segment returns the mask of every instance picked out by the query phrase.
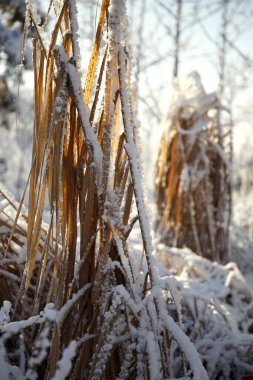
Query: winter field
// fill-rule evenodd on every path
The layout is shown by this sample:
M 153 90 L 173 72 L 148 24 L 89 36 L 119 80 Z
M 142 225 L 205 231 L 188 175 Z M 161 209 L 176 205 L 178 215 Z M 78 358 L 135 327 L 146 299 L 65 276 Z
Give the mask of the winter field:
M 253 379 L 253 250 L 252 97 L 252 78 L 253 58 L 249 43 L 253 36 L 249 15 L 253 15 L 252 1 L 229 1 L 143 0 L 60 1 L 4 0 L 0 5 L 0 373 L 0 380 L 18 380 L 145 379 L 244 380 Z

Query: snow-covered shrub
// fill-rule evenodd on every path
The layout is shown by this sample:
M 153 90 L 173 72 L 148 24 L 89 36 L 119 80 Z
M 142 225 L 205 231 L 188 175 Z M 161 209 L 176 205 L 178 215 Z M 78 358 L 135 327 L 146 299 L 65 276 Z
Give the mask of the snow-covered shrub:
M 216 261 L 226 262 L 229 250 L 229 229 L 231 213 L 231 167 L 229 157 L 230 144 L 227 143 L 229 130 L 228 126 L 222 124 L 224 111 L 216 94 L 206 94 L 202 85 L 198 74 L 194 71 L 187 79 L 185 88 L 176 91 L 175 99 L 166 122 L 169 128 L 162 136 L 160 148 L 157 159 L 155 178 L 155 195 L 158 212 L 156 225 L 164 240 L 171 245 L 179 247 L 187 246 L 200 255 Z
M 197 255 L 188 249 L 169 248 L 161 244 L 158 247 L 159 257 L 178 281 L 177 285 L 179 289 L 179 298 L 182 305 L 182 319 L 185 327 L 185 331 L 190 337 L 198 351 L 207 370 L 208 375 L 211 380 L 229 380 L 234 379 L 239 380 L 252 378 L 253 374 L 253 294 L 252 289 L 245 279 L 244 275 L 238 268 L 236 262 L 230 262 L 225 265 L 214 263 Z
M 135 122 L 132 104 L 126 35 L 125 2 L 121 0 L 102 1 L 97 31 L 84 88 L 81 83 L 80 56 L 76 3 L 72 0 L 55 6 L 56 20 L 49 45 L 44 41 L 43 26 L 39 26 L 35 7 L 27 0 L 28 12 L 38 34 L 33 46 L 34 68 L 34 126 L 32 164 L 29 181 L 29 195 L 27 215 L 20 214 L 21 219 L 25 218 L 25 241 L 20 241 L 21 251 L 26 253 L 24 264 L 13 251 L 12 243 L 19 232 L 19 221 L 16 217 L 6 235 L 11 244 L 4 242 L 2 264 L 6 266 L 5 257 L 11 257 L 19 269 L 19 287 L 12 309 L 8 301 L 9 295 L 7 288 L 5 302 L 1 311 L 0 365 L 2 374 L 6 380 L 11 378 L 42 379 L 137 379 L 186 378 L 191 375 L 196 380 L 206 380 L 207 376 L 196 350 L 182 330 L 181 312 L 176 290 L 170 281 L 161 280 L 154 262 L 152 243 L 140 177 L 139 156 L 134 137 Z M 139 224 L 144 251 L 143 269 L 139 270 L 132 250 L 128 243 L 128 237 L 137 219 Z M 43 219 L 46 215 L 44 210 L 49 208 L 48 223 L 44 234 Z M 133 197 L 138 215 L 132 217 L 131 208 Z M 103 33 L 106 33 L 107 46 L 100 46 Z M 11 284 L 6 274 L 6 284 Z

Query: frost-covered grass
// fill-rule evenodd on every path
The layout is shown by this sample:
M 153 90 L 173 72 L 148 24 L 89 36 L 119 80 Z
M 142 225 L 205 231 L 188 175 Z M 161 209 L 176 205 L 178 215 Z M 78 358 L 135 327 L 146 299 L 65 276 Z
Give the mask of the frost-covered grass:
M 187 246 L 202 256 L 217 261 L 225 263 L 229 255 L 229 234 L 231 219 L 232 158 L 232 126 L 228 117 L 229 113 L 222 105 L 216 93 L 206 94 L 198 73 L 194 72 L 188 76 L 184 87 L 175 88 L 173 101 L 170 111 L 166 120 L 167 128 L 161 139 L 160 147 L 157 156 L 155 179 L 155 198 L 158 212 L 156 225 L 164 240 L 170 245 L 180 247 Z
M 3 188 L 1 192 L 1 222 L 0 231 L 1 253 L 1 300 L 3 304 L 1 311 L 0 365 L 3 376 L 7 379 L 114 379 L 151 379 L 192 377 L 196 380 L 206 380 L 207 375 L 196 349 L 183 330 L 181 308 L 176 286 L 169 276 L 166 281 L 160 276 L 155 258 L 141 180 L 139 152 L 136 143 L 136 126 L 133 108 L 128 52 L 125 2 L 121 0 L 102 1 L 97 31 L 84 86 L 81 80 L 77 8 L 74 0 L 55 8 L 55 22 L 50 41 L 46 41 L 44 31 L 47 25 L 41 25 L 34 4 L 29 0 L 27 4 L 25 31 L 31 21 L 37 34 L 33 44 L 34 96 L 34 122 L 31 170 L 28 181 L 29 194 L 27 211 L 22 208 L 23 198 L 19 206 Z M 128 240 L 137 219 L 144 253 L 141 267 L 136 262 L 136 252 Z M 100 45 L 104 33 L 107 46 Z M 47 225 L 43 224 L 45 215 L 49 216 Z
M 85 81 L 82 80 L 77 9 L 74 2 L 61 4 L 55 0 L 54 28 L 49 42 L 46 38 L 48 25 L 41 26 L 33 2 L 28 0 L 26 23 L 31 19 L 39 35 L 33 46 L 34 63 L 35 105 L 32 165 L 29 181 L 28 209 L 20 206 L 8 191 L 0 184 L 0 378 L 9 379 L 181 379 L 243 380 L 252 378 L 253 315 L 251 219 L 247 216 L 240 222 L 241 211 L 234 215 L 236 221 L 244 224 L 244 230 L 233 224 L 230 229 L 231 243 L 231 254 L 226 265 L 211 262 L 187 249 L 169 248 L 152 239 L 143 188 L 135 119 L 128 54 L 125 1 L 116 0 L 102 1 L 95 40 Z M 219 105 L 215 96 L 204 96 L 201 86 L 192 87 L 200 93 L 192 93 L 189 99 L 183 91 L 179 106 L 189 110 L 184 114 L 185 120 L 191 118 L 192 105 L 197 113 L 197 121 L 187 135 L 192 145 L 199 137 L 203 143 L 203 131 L 212 119 L 213 113 L 206 116 L 207 108 Z M 179 177 L 186 190 L 192 178 L 184 167 Z M 202 150 L 201 155 L 206 171 L 199 172 L 202 181 L 208 171 L 208 156 Z M 217 145 L 212 146 L 228 169 L 228 160 Z M 6 136 L 6 156 L 10 165 L 13 150 L 8 151 L 8 141 Z
M 182 304 L 183 321 L 186 332 L 194 343 L 207 370 L 210 379 L 243 379 L 250 378 L 253 373 L 252 361 L 253 357 L 253 338 L 252 334 L 253 314 L 253 292 L 251 286 L 244 277 L 245 273 L 239 270 L 238 265 L 247 264 L 247 255 L 237 247 L 232 248 L 237 251 L 233 258 L 239 262 L 231 262 L 225 265 L 214 263 L 197 255 L 188 249 L 169 248 L 160 244 L 158 248 L 159 257 L 164 264 L 176 278 L 178 282 L 180 300 Z M 166 275 L 166 271 L 162 267 L 161 271 Z

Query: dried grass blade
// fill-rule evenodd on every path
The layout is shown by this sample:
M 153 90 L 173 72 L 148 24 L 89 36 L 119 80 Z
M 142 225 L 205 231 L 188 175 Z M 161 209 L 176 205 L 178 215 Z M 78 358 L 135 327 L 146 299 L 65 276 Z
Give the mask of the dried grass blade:
M 94 79 L 98 58 L 100 45 L 102 37 L 103 30 L 106 12 L 106 10 L 108 6 L 108 0 L 103 0 L 101 5 L 99 18 L 97 30 L 90 61 L 89 64 L 87 72 L 85 87 L 84 92 L 84 102 L 87 107 L 89 103 L 89 102 Z

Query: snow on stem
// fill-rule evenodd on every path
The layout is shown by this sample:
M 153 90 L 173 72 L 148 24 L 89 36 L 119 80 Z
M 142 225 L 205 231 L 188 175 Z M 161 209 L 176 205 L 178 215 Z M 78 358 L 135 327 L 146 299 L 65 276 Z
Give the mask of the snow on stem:
M 102 159 L 103 155 L 101 147 L 97 139 L 97 137 L 90 124 L 89 119 L 87 112 L 86 107 L 83 100 L 83 93 L 81 83 L 81 78 L 79 73 L 74 65 L 69 62 L 69 58 L 66 54 L 64 47 L 55 45 L 54 47 L 54 51 L 57 51 L 60 62 L 63 66 L 68 75 L 71 85 L 73 93 L 73 99 L 77 108 L 81 123 L 84 135 L 87 143 L 87 147 L 94 161 L 97 170 L 98 192 L 100 196 L 102 189 Z
M 7 379 L 9 378 L 10 368 L 9 363 L 8 365 L 7 358 L 6 360 L 7 355 L 2 339 L 0 339 L 0 361 L 1 375 L 3 379 Z
M 153 284 L 157 282 L 154 276 L 154 272 L 152 269 L 152 241 L 147 213 L 144 201 L 144 195 L 141 180 L 141 175 L 138 164 L 139 159 L 136 144 L 135 146 L 133 135 L 133 128 L 131 114 L 129 110 L 130 100 L 128 86 L 126 80 L 126 72 L 125 63 L 126 57 L 123 46 L 120 46 L 119 55 L 119 69 L 120 91 L 122 107 L 122 112 L 126 141 L 125 148 L 129 157 L 131 174 L 132 175 L 134 190 L 138 213 L 140 226 L 149 270 L 151 282 Z
M 141 180 L 141 175 L 139 167 L 139 157 L 134 139 L 134 129 L 130 106 L 130 96 L 127 81 L 126 65 L 127 57 L 125 51 L 125 30 L 126 20 L 125 15 L 126 11 L 125 6 L 125 1 L 119 0 L 111 0 L 109 8 L 109 14 L 111 39 L 115 41 L 118 46 L 118 63 L 119 67 L 118 70 L 119 76 L 120 92 L 123 122 L 126 141 L 125 148 L 129 157 L 130 167 L 133 183 L 135 196 L 139 218 L 140 225 L 150 276 L 151 282 L 152 284 L 157 283 L 152 265 L 152 242 L 148 218 L 144 201 L 144 195 Z
M 77 8 L 75 0 L 71 0 L 70 2 L 69 0 L 69 14 L 71 25 L 72 36 L 73 56 L 74 61 L 76 69 L 79 70 L 80 68 L 81 57 L 80 56 L 80 48 L 78 38 L 79 40 L 79 34 L 78 32 L 79 28 L 77 16 L 78 14 Z
M 166 311 L 165 307 L 160 308 L 160 314 L 164 324 L 174 339 L 178 344 L 180 348 L 184 354 L 190 365 L 190 367 L 193 373 L 193 380 L 208 380 L 208 376 L 204 367 L 201 361 L 198 353 L 195 347 L 186 335 L 181 328 Z
M 67 378 L 72 368 L 72 360 L 75 356 L 76 354 L 77 342 L 75 341 L 71 341 L 69 345 L 64 349 L 62 357 L 58 363 L 57 369 L 55 374 L 52 380 L 63 380 Z
M 72 296 L 72 298 L 67 301 L 64 305 L 57 313 L 57 317 L 56 321 L 60 326 L 63 322 L 68 313 L 69 313 L 74 305 L 86 292 L 90 287 L 91 289 L 91 285 L 92 284 L 88 283 L 80 289 L 77 293 Z

